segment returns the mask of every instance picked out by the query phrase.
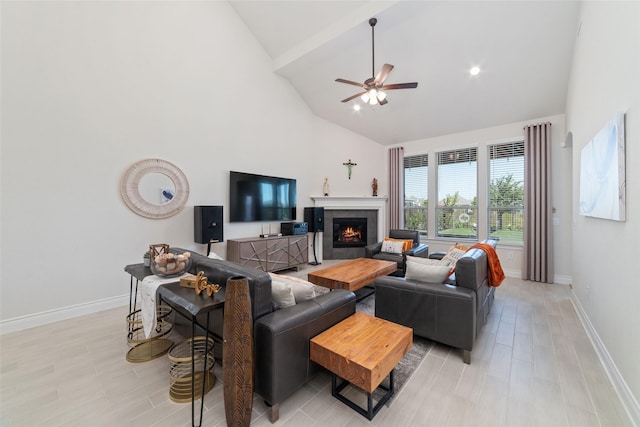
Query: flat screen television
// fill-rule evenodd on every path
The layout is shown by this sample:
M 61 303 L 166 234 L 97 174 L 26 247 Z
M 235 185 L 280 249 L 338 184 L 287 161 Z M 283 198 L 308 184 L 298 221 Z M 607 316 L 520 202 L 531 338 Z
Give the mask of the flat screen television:
M 282 221 L 292 221 L 296 219 L 296 180 L 292 179 L 246 173 L 234 171 L 230 171 L 230 222 Z

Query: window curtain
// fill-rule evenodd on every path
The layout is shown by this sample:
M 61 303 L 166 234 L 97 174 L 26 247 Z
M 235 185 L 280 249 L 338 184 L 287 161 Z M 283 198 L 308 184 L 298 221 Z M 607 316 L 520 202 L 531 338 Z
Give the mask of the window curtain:
M 389 197 L 389 229 L 400 229 L 404 228 L 404 217 L 403 213 L 404 205 L 404 151 L 403 147 L 396 147 L 389 150 Z
M 534 125 L 524 127 L 525 173 L 524 177 L 525 181 L 524 238 L 523 279 L 539 282 L 552 283 L 554 274 L 553 263 L 551 171 L 551 123 L 546 123 Z

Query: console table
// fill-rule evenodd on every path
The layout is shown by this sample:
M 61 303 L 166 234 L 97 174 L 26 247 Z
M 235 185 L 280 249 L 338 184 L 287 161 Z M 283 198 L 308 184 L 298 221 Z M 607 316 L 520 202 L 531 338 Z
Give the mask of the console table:
M 196 326 L 203 327 L 204 331 L 205 343 L 210 335 L 212 335 L 209 330 L 210 314 L 213 310 L 224 309 L 225 297 L 225 292 L 224 288 L 222 289 L 212 297 L 209 297 L 204 293 L 197 295 L 193 289 L 180 286 L 179 282 L 161 285 L 157 290 L 160 301 L 164 302 L 174 308 L 180 314 L 191 320 L 191 339 L 193 340 L 196 336 Z M 192 426 L 197 427 L 202 425 L 204 398 L 206 386 L 207 359 L 206 356 L 208 349 L 207 344 L 205 344 L 204 357 L 204 363 L 202 385 L 202 390 L 200 396 L 200 415 L 198 424 L 195 423 L 195 403 L 196 397 L 195 388 L 196 384 L 195 375 L 195 346 L 192 342 L 191 347 L 191 392 Z M 197 318 L 200 314 L 206 314 L 206 321 L 205 325 L 198 325 Z
M 289 269 L 308 262 L 308 238 L 306 234 L 302 235 L 276 236 L 261 238 L 259 237 L 227 240 L 227 259 L 230 261 L 267 272 Z
M 153 274 L 148 266 L 141 263 L 124 266 L 124 271 L 130 274 L 129 314 L 127 316 L 127 340 L 130 345 L 133 345 L 126 354 L 126 360 L 133 363 L 143 362 L 151 360 L 166 354 L 173 345 L 173 341 L 164 337 L 171 331 L 172 327 L 171 323 L 165 322 L 161 323 L 166 327 L 161 330 L 156 330 L 156 334 L 145 339 L 142 323 L 141 309 L 137 307 L 138 303 L 137 299 L 139 283 L 146 277 Z
M 178 281 L 162 285 L 157 290 L 160 304 L 165 303 L 172 307 L 178 313 L 191 321 L 191 340 L 196 336 L 196 325 L 204 329 L 205 341 L 211 335 L 215 341 L 222 342 L 222 338 L 209 331 L 210 313 L 214 310 L 224 310 L 225 291 L 224 287 L 211 298 L 204 293 L 197 295 L 192 288 L 181 287 Z M 130 273 L 130 311 L 136 311 L 138 285 L 145 277 L 152 274 L 150 268 L 140 264 L 125 265 L 125 272 Z M 200 411 L 199 424 L 195 423 L 195 405 L 196 395 L 195 388 L 196 384 L 195 377 L 195 358 L 194 345 L 191 343 L 191 398 L 192 426 L 196 427 L 202 425 L 202 420 L 206 380 L 204 376 L 202 381 L 202 391 L 200 395 Z M 206 314 L 206 322 L 203 326 L 197 323 L 197 317 L 202 314 Z M 202 375 L 206 376 L 207 365 L 206 356 Z M 156 357 L 166 353 L 170 346 L 161 353 L 156 355 Z M 205 354 L 209 351 L 205 343 Z

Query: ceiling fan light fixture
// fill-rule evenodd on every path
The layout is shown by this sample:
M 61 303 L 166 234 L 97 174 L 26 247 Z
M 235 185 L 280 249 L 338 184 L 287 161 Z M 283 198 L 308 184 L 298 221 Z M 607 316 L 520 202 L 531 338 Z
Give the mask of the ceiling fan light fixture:
M 376 105 L 378 102 L 378 91 L 374 88 L 373 88 L 368 91 L 369 103 L 371 105 Z
M 385 85 L 385 81 L 389 74 L 394 69 L 393 65 L 385 63 L 382 67 L 377 75 L 374 74 L 375 70 L 375 45 L 374 28 L 377 22 L 377 18 L 371 18 L 369 22 L 372 34 L 372 77 L 367 79 L 362 83 L 357 82 L 340 78 L 336 79 L 336 82 L 348 84 L 364 89 L 364 92 L 360 92 L 344 99 L 341 102 L 345 103 L 360 97 L 363 103 L 372 105 L 384 105 L 388 103 L 386 100 L 387 95 L 382 89 L 388 90 L 401 89 L 407 89 L 416 88 L 418 84 L 417 82 L 410 83 L 390 84 Z

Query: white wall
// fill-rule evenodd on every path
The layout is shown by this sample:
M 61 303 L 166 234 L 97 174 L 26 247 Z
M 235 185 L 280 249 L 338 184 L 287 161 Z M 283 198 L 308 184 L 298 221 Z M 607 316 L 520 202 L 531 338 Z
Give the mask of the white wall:
M 314 116 L 287 81 L 273 73 L 270 59 L 227 2 L 51 2 L 2 2 L 2 132 L 1 163 L 2 193 L 1 314 L 4 330 L 31 317 L 55 319 L 57 310 L 78 313 L 128 301 L 129 277 L 123 270 L 124 265 L 138 262 L 150 243 L 163 243 L 204 251 L 206 246 L 193 243 L 193 205 L 228 205 L 228 170 L 236 170 L 298 179 L 298 220 L 302 220 L 304 206 L 313 206 L 308 196 L 320 194 L 325 175 L 329 177 L 333 195 L 370 195 L 370 182 L 375 175 L 386 189 L 386 148 Z M 176 164 L 187 174 L 191 192 L 185 210 L 166 220 L 151 220 L 136 215 L 123 204 L 119 191 L 120 177 L 132 163 L 147 158 L 160 158 Z M 230 224 L 225 210 L 225 239 L 259 235 L 261 223 Z M 350 158 L 358 164 L 350 181 L 343 163 Z M 225 254 L 225 244 L 217 244 L 214 249 Z
M 435 162 L 437 152 L 450 149 L 478 147 L 478 202 L 481 207 L 487 204 L 486 184 L 487 180 L 487 145 L 523 139 L 523 126 L 550 121 L 552 125 L 552 200 L 555 211 L 553 215 L 560 222 L 553 227 L 555 275 L 555 283 L 571 284 L 571 264 L 571 148 L 562 148 L 561 143 L 565 141 L 565 121 L 563 115 L 532 119 L 531 120 L 467 132 L 413 141 L 401 144 L 405 150 L 405 156 L 428 153 L 431 165 Z M 498 244 L 497 251 L 506 274 L 513 277 L 521 277 L 522 263 L 522 245 Z M 447 250 L 452 244 L 451 239 L 438 239 L 430 238 L 425 241 L 430 244 L 430 252 Z M 431 194 L 436 194 L 436 168 L 430 168 L 429 185 Z M 479 240 L 487 238 L 487 223 L 479 223 L 478 228 Z M 431 224 L 436 218 L 430 217 Z
M 578 301 L 596 335 L 597 342 L 605 347 L 611 360 L 613 374 L 617 370 L 635 398 L 635 421 L 640 424 L 640 365 L 637 360 L 640 349 L 640 312 L 639 308 L 640 290 L 638 283 L 640 275 L 639 250 L 640 226 L 640 175 L 637 167 L 640 154 L 640 2 L 583 2 L 581 13 L 582 28 L 575 48 L 567 102 L 567 129 L 573 133 L 573 251 L 574 291 Z M 578 205 L 580 170 L 580 152 L 587 142 L 617 113 L 626 113 L 626 222 L 621 222 L 578 216 Z

